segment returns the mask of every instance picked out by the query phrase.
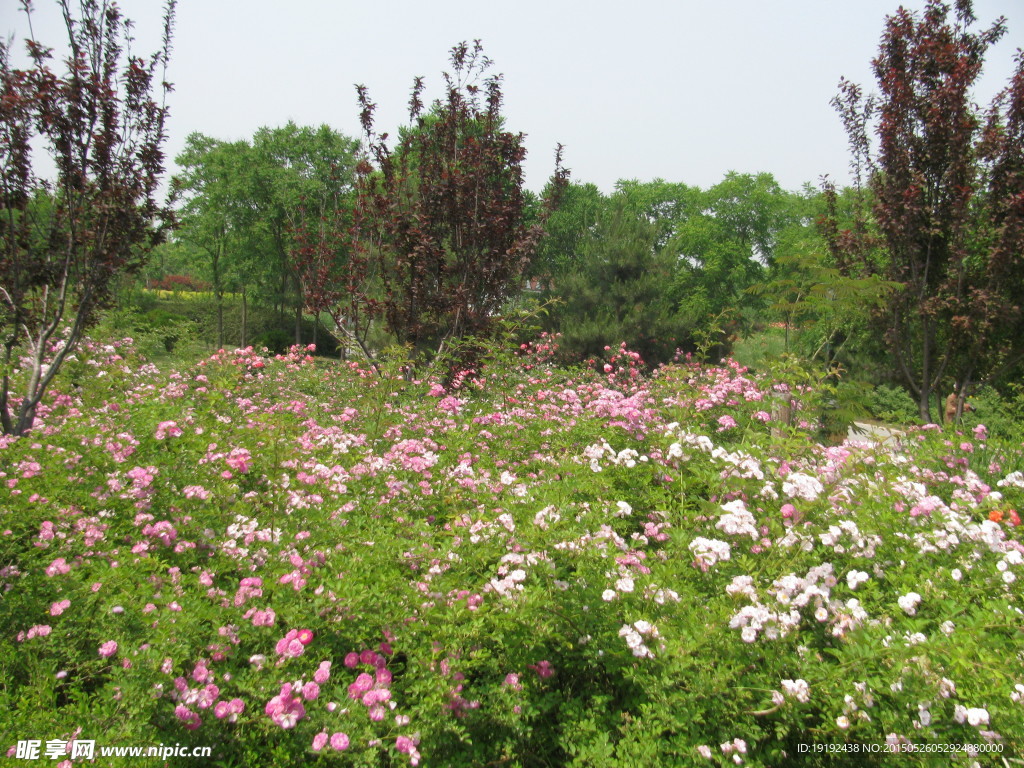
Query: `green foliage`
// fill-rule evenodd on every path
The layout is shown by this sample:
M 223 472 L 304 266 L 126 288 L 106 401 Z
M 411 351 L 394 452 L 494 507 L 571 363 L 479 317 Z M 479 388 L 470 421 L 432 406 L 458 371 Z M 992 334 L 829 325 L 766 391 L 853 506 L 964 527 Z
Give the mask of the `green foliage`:
M 606 349 L 624 343 L 651 364 L 671 360 L 677 348 L 690 346 L 692 326 L 674 312 L 667 290 L 674 268 L 673 262 L 656 249 L 657 229 L 654 225 L 635 217 L 625 201 L 617 199 L 613 207 L 603 215 L 596 229 L 583 244 L 583 253 L 577 257 L 572 271 L 562 273 L 549 293 L 558 303 L 549 321 L 549 328 L 562 333 L 561 350 L 564 359 L 575 361 L 602 358 Z
M 1007 387 L 1004 395 L 993 387 L 984 387 L 969 397 L 968 401 L 969 409 L 963 415 L 962 426 L 966 431 L 983 423 L 991 435 L 1013 442 L 1024 442 L 1024 387 L 1019 383 L 1013 383 Z
M 903 387 L 882 384 L 873 388 L 870 397 L 870 409 L 875 418 L 894 424 L 906 425 L 919 423 L 918 409 L 917 405 Z
M 348 205 L 359 143 L 325 126 L 301 127 L 289 122 L 284 127 L 259 129 L 251 141 L 227 142 L 194 132 L 176 160 L 182 171 L 173 183 L 183 198 L 177 242 L 160 257 L 162 267 L 191 262 L 191 273 L 210 282 L 221 314 L 224 292 L 244 291 L 258 303 L 276 307 L 282 318 L 305 306 L 299 272 L 292 255 L 294 232 L 308 220 L 319 224 L 326 216 L 335 217 Z M 219 317 L 214 343 L 218 346 L 228 343 L 223 318 Z
M 732 347 L 732 356 L 738 363 L 754 371 L 766 371 L 771 362 L 780 358 L 786 351 L 786 336 L 784 328 L 769 327 L 761 331 L 754 331 L 740 338 Z

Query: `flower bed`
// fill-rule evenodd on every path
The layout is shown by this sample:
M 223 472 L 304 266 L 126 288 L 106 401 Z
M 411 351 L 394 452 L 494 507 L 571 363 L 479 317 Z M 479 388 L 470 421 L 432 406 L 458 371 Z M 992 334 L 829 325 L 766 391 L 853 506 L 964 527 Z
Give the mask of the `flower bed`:
M 166 374 L 133 359 L 129 346 L 92 348 L 81 388 L 53 393 L 31 437 L 0 440 L 0 466 L 7 491 L 0 539 L 1 723 L 13 757 L 17 741 L 95 739 L 108 744 L 212 744 L 211 765 L 910 765 L 921 764 L 923 752 L 965 766 L 1019 754 L 1024 741 L 1024 627 L 1020 583 L 1024 570 L 1018 511 L 1024 501 L 1021 446 L 998 444 L 980 430 L 952 437 L 933 428 L 910 432 L 903 447 L 849 444 L 826 448 L 813 442 L 813 391 L 749 375 L 740 366 L 673 365 L 641 380 L 621 349 L 602 373 L 560 371 L 531 355 L 463 378 L 458 389 L 372 374 L 356 365 L 323 367 L 299 349 L 270 360 L 249 350 L 219 353 L 188 370 Z M 770 403 L 779 391 L 793 392 L 796 427 L 777 426 Z

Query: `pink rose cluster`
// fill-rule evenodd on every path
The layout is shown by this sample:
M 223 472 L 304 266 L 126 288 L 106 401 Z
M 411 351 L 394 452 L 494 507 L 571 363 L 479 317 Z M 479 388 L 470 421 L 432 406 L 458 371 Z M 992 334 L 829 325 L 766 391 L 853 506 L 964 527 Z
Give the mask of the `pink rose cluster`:
M 19 632 L 16 638 L 18 642 L 22 642 L 33 639 L 36 637 L 44 637 L 49 635 L 52 631 L 50 625 L 35 625 L 26 632 Z
M 243 712 L 245 704 L 243 700 L 239 698 L 235 698 L 229 701 L 222 700 L 217 702 L 214 706 L 214 713 L 217 718 L 231 722 L 237 722 L 237 716 Z
M 418 766 L 421 756 L 417 748 L 419 740 L 416 736 L 410 737 L 404 735 L 396 737 L 396 749 L 399 753 L 408 754 L 411 766 Z
M 158 440 L 163 440 L 169 437 L 177 437 L 182 435 L 183 433 L 181 429 L 175 421 L 165 421 L 159 423 L 154 436 Z
M 312 745 L 312 749 L 317 752 L 321 751 L 327 746 L 337 751 L 343 751 L 348 748 L 350 741 L 348 735 L 342 732 L 337 732 L 329 736 L 325 730 L 313 737 Z
M 384 719 L 386 713 L 385 704 L 392 706 L 390 685 L 392 677 L 390 671 L 384 667 L 380 667 L 375 670 L 375 676 L 365 672 L 359 674 L 356 679 L 349 687 L 348 692 L 351 699 L 360 701 L 368 710 L 370 719 L 378 722 Z
M 314 634 L 310 629 L 292 629 L 281 639 L 277 643 L 275 649 L 282 659 L 298 657 L 304 653 L 305 647 L 313 640 Z
M 274 723 L 284 729 L 292 729 L 305 715 L 305 709 L 301 699 L 302 692 L 298 691 L 298 695 L 293 695 L 293 687 L 291 683 L 284 683 L 281 688 L 280 693 L 269 701 L 265 708 L 265 713 L 271 718 Z
M 110 658 L 118 651 L 118 645 L 116 641 L 111 640 L 100 645 L 98 652 L 101 658 Z
M 249 463 L 251 460 L 251 454 L 246 448 L 233 448 L 225 458 L 227 465 L 236 472 L 244 474 L 249 471 Z

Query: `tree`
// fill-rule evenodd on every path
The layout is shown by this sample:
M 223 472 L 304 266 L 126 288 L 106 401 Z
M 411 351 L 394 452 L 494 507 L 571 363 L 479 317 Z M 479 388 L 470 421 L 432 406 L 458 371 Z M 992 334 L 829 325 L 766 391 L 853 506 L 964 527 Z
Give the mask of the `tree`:
M 957 0 L 952 21 L 948 4 L 930 0 L 920 16 L 903 9 L 887 19 L 880 50 L 872 65 L 882 94 L 864 99 L 860 88 L 844 80 L 835 102 L 851 140 L 855 171 L 865 171 L 873 201 L 869 219 L 845 230 L 830 216 L 824 228 L 837 263 L 849 274 L 878 274 L 900 285 L 877 317 L 902 378 L 917 401 L 920 417 L 931 422 L 933 398 L 950 384 L 959 393 L 959 408 L 972 387 L 995 379 L 1024 357 L 1024 316 L 1021 311 L 1024 274 L 1024 169 L 1021 162 L 1021 125 L 1024 118 L 1024 57 L 1018 55 L 1016 75 L 989 111 L 987 125 L 972 101 L 970 90 L 980 74 L 987 48 L 1006 32 L 1003 18 L 981 32 L 970 31 L 976 21 L 970 0 Z M 869 135 L 873 127 L 878 135 L 877 153 Z
M 563 190 L 558 208 L 552 211 L 545 224 L 545 235 L 540 244 L 528 271 L 530 276 L 539 278 L 542 285 L 558 279 L 559 274 L 573 269 L 582 252 L 587 238 L 594 233 L 601 215 L 607 204 L 607 199 L 594 184 L 569 183 Z
M 218 306 L 218 346 L 224 343 L 222 325 L 222 298 L 225 290 L 240 290 L 244 302 L 253 283 L 262 286 L 264 296 L 277 307 L 283 324 L 288 303 L 295 312 L 296 343 L 300 343 L 301 315 L 304 303 L 300 265 L 295 256 L 297 231 L 308 229 L 306 219 L 318 222 L 349 206 L 358 142 L 326 127 L 301 127 L 290 122 L 281 128 L 260 128 L 251 141 L 226 142 L 196 133 L 189 136 L 184 151 L 176 158 L 183 171 L 173 180 L 182 197 L 180 238 L 198 248 L 206 256 L 203 270 L 212 283 Z
M 551 316 L 551 329 L 562 333 L 560 344 L 563 353 L 575 362 L 602 357 L 606 347 L 617 347 L 624 341 L 630 350 L 638 352 L 646 363 L 653 365 L 671 360 L 677 349 L 689 346 L 693 328 L 675 312 L 669 289 L 676 263 L 665 251 L 658 248 L 659 226 L 638 214 L 623 195 L 615 195 L 609 209 L 601 217 L 595 229 L 584 237 L 580 254 L 571 269 L 560 274 L 550 294 L 559 300 L 558 312 Z
M 246 230 L 250 220 L 249 189 L 246 179 L 251 162 L 249 145 L 246 141 L 224 142 L 196 133 L 187 136 L 185 149 L 175 160 L 184 171 L 174 179 L 176 189 L 185 195 L 179 215 L 181 224 L 178 233 L 179 239 L 197 249 L 204 257 L 204 277 L 209 278 L 217 308 L 217 347 L 224 346 L 223 299 L 228 279 L 241 265 Z
M 128 54 L 131 24 L 113 4 L 82 0 L 79 19 L 74 17 L 66 0 L 61 0 L 69 50 L 62 75 L 51 68 L 52 51 L 31 37 L 26 42 L 30 65 L 26 70 L 13 67 L 9 46 L 0 40 L 0 330 L 3 355 L 0 388 L 0 426 L 5 434 L 23 435 L 32 428 L 39 403 L 69 354 L 77 348 L 84 332 L 109 302 L 118 276 L 139 269 L 150 247 L 159 241 L 168 213 L 155 199 L 163 170 L 166 108 L 164 98 L 170 87 L 163 78 L 170 51 L 175 2 L 171 0 L 165 6 L 162 49 L 146 60 Z M 36 169 L 33 145 L 45 147 L 56 169 L 51 180 L 44 180 Z M 19 397 L 15 392 L 14 366 L 21 352 L 28 358 Z M 31 22 L 30 1 L 22 0 L 21 6 Z
M 290 300 L 294 319 L 294 341 L 301 344 L 301 320 L 306 301 L 303 294 L 302 269 L 294 257 L 298 243 L 295 236 L 299 229 L 308 228 L 308 222 L 318 222 L 328 216 L 349 217 L 359 142 L 324 125 L 315 128 L 297 126 L 291 122 L 282 127 L 259 129 L 252 140 L 253 211 L 262 233 L 263 257 L 275 267 L 277 283 L 275 292 L 282 316 Z
M 429 355 L 464 337 L 486 337 L 493 330 L 503 304 L 515 292 L 543 234 L 542 223 L 527 226 L 522 166 L 526 153 L 522 135 L 503 130 L 501 76 L 484 76 L 491 65 L 477 40 L 472 47 L 459 43 L 451 52 L 452 73 L 445 73 L 445 97 L 424 113 L 422 77 L 415 80 L 410 105 L 411 126 L 401 131 L 394 151 L 387 146 L 387 134 L 376 134 L 373 125 L 374 106 L 362 85 L 357 87 L 370 158 L 359 170 L 354 227 L 356 252 L 378 262 L 383 291 L 380 307 L 390 332 L 421 354 Z M 560 148 L 556 158 L 555 191 L 563 187 L 566 174 L 560 167 Z

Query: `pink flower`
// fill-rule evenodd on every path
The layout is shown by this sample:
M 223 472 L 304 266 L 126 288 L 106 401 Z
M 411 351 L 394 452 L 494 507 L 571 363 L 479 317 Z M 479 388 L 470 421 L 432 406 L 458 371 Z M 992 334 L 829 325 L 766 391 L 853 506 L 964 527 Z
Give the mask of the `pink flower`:
M 28 630 L 26 639 L 32 639 L 35 637 L 43 637 L 48 636 L 51 632 L 51 627 L 48 625 L 35 625 Z
M 349 697 L 353 699 L 358 699 L 362 698 L 363 694 L 372 688 L 374 682 L 372 677 L 366 673 L 361 673 L 349 687 Z
M 293 728 L 305 715 L 305 709 L 300 699 L 292 696 L 292 685 L 287 683 L 282 686 L 280 693 L 269 701 L 265 708 L 265 714 L 271 717 L 272 721 L 284 729 Z
M 332 663 L 329 661 L 322 661 L 318 669 L 314 674 L 314 682 L 321 685 L 328 681 L 330 676 L 330 671 Z
M 328 743 L 328 736 L 325 730 L 314 736 L 312 743 L 312 749 L 317 752 L 321 751 Z
M 252 613 L 251 619 L 253 626 L 274 626 L 276 619 L 276 613 L 271 609 L 262 610 L 258 609 L 251 612 Z
M 277 653 L 282 656 L 287 657 L 296 657 L 301 656 L 304 652 L 305 646 L 312 637 L 312 633 L 308 630 L 296 630 L 292 629 L 284 637 L 279 640 L 275 647 Z M 307 643 L 303 643 L 300 634 L 302 632 L 308 633 L 308 638 Z
M 66 574 L 70 571 L 70 567 L 66 562 L 65 558 L 61 557 L 54 560 L 45 570 L 46 575 L 51 577 L 53 576 Z
M 527 665 L 532 669 L 543 679 L 549 678 L 555 674 L 555 670 L 552 664 L 548 660 L 543 660 L 534 665 Z
M 297 638 L 302 644 L 304 646 L 308 645 L 314 639 L 314 634 L 311 630 L 307 629 L 303 629 L 297 631 Z
M 348 748 L 350 742 L 348 737 L 345 733 L 337 732 L 330 737 L 330 744 L 333 750 L 342 751 Z
M 216 704 L 214 710 L 215 716 L 219 719 L 226 719 L 230 722 L 235 722 L 237 719 L 237 715 L 243 712 L 245 706 L 244 701 L 238 698 L 235 698 L 230 701 L 221 701 Z
M 166 421 L 158 424 L 155 434 L 155 439 L 162 440 L 168 437 L 176 437 L 181 435 L 182 431 L 174 421 Z
M 99 655 L 103 658 L 108 658 L 114 655 L 118 649 L 118 645 L 116 641 L 111 640 L 102 644 L 99 648 Z
M 234 448 L 225 459 L 226 462 L 231 469 L 241 473 L 245 473 L 249 471 L 249 463 L 251 456 L 250 452 L 246 449 L 242 448 Z
M 50 612 L 51 616 L 60 616 L 71 604 L 70 600 L 65 599 L 58 602 L 55 602 L 51 605 Z
M 307 682 L 302 689 L 302 694 L 303 698 L 309 701 L 315 700 L 319 697 L 320 691 L 319 685 L 315 682 Z
M 197 713 L 182 705 L 178 705 L 175 709 L 175 715 L 184 725 L 187 730 L 197 730 L 201 725 L 201 719 Z
M 729 415 L 723 415 L 716 421 L 720 425 L 718 431 L 723 431 L 737 426 L 737 423 L 733 417 Z
M 358 666 L 360 661 L 359 654 L 353 652 L 349 652 L 345 657 L 344 661 L 344 665 L 348 668 L 354 668 Z

